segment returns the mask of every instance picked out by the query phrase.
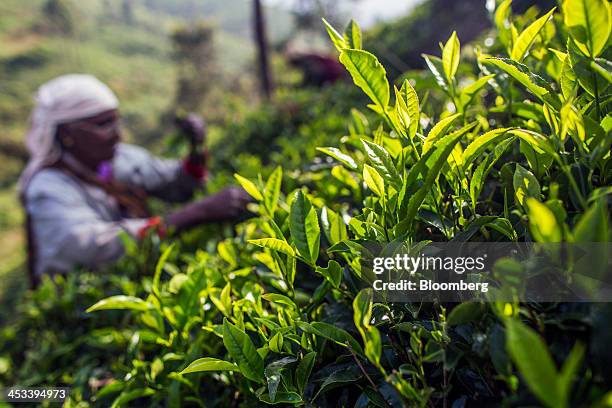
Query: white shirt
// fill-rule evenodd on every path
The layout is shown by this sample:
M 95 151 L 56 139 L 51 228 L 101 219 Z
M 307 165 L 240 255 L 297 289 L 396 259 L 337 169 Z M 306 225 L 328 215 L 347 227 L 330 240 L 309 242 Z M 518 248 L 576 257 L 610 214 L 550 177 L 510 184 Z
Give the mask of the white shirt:
M 55 168 L 47 168 L 40 171 L 32 178 L 26 192 L 26 210 L 29 214 L 36 252 L 35 274 L 39 276 L 47 272 L 68 272 L 79 265 L 94 269 L 115 261 L 123 255 L 124 250 L 120 236 L 123 231 L 135 237 L 139 230 L 146 225 L 147 219 L 123 218 L 116 200 L 99 187 L 88 184 L 71 174 Z M 143 148 L 126 144 L 120 144 L 113 160 L 113 176 L 115 180 L 143 188 L 149 193 L 167 201 L 176 202 L 186 201 L 191 197 L 195 188 L 199 185 L 199 181 L 184 172 L 180 161 L 161 159 L 153 156 Z

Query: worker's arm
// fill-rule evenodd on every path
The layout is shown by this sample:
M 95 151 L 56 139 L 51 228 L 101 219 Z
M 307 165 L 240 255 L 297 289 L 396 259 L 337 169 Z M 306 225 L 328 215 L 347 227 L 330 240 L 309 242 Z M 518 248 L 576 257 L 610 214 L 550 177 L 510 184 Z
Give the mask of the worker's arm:
M 127 145 L 120 145 L 113 164 L 113 175 L 116 180 L 136 185 L 143 188 L 153 195 L 170 202 L 184 202 L 189 200 L 197 188 L 202 187 L 207 178 L 207 154 L 205 143 L 207 130 L 205 121 L 198 115 L 192 113 L 184 117 L 176 120 L 176 124 L 184 135 L 189 137 L 190 153 L 183 161 L 162 159 L 153 156 L 143 148 Z
M 107 211 L 106 206 L 95 207 L 96 198 L 85 194 L 81 184 L 70 177 L 53 170 L 36 178 L 28 190 L 26 201 L 26 208 L 30 218 L 36 252 L 36 274 L 50 271 L 61 272 L 68 272 L 79 266 L 95 268 L 114 262 L 122 256 L 124 251 L 121 235 L 125 233 L 132 236 L 137 236 L 139 231 L 147 225 L 148 219 L 129 219 L 113 218 L 112 211 Z M 109 217 L 110 221 L 102 218 L 100 211 Z M 104 200 L 104 192 L 98 201 Z
M 145 149 L 137 146 L 126 144 L 119 144 L 113 164 L 113 177 L 118 181 L 143 188 L 152 195 L 170 202 L 185 202 L 192 198 L 194 191 L 202 186 L 204 182 L 205 171 L 204 167 L 199 166 L 192 162 L 191 157 L 184 160 L 162 159 L 154 156 Z

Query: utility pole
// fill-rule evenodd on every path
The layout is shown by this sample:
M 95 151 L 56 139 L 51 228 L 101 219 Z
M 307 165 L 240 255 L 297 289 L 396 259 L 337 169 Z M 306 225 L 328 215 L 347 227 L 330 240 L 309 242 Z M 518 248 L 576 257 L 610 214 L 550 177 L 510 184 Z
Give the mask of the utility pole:
M 266 29 L 265 20 L 261 3 L 261 0 L 254 0 L 254 5 L 255 35 L 258 52 L 259 67 L 262 92 L 266 99 L 270 99 L 273 91 L 273 84 L 272 75 L 270 69 L 268 48 L 266 34 Z

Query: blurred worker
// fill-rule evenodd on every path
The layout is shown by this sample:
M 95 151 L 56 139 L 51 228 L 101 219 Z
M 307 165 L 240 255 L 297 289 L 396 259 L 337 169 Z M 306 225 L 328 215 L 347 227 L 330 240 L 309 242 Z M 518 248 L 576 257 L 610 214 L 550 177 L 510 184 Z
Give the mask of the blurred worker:
M 243 189 L 229 188 L 217 194 L 189 204 L 166 216 L 153 216 L 148 210 L 146 199 L 150 195 L 169 202 L 185 202 L 191 198 L 195 189 L 202 185 L 206 176 L 206 157 L 203 146 L 206 129 L 202 119 L 193 114 L 180 122 L 181 129 L 191 137 L 191 153 L 184 161 L 159 159 L 142 148 L 120 142 L 118 99 L 108 87 L 92 76 L 72 74 L 53 79 L 39 88 L 26 142 L 31 155 L 30 160 L 20 179 L 19 187 L 26 214 L 30 276 L 33 287 L 44 273 L 66 273 L 78 266 L 96 268 L 120 259 L 124 251 L 120 235 L 124 232 L 137 239 L 143 237 L 149 229 L 162 234 L 167 230 L 180 231 L 202 223 L 230 220 L 239 216 L 244 212 L 249 199 Z
M 289 52 L 288 57 L 289 63 L 293 66 L 301 70 L 303 74 L 303 85 L 306 86 L 322 87 L 333 83 L 346 77 L 346 71 L 342 64 L 339 62 L 337 57 L 318 52 Z

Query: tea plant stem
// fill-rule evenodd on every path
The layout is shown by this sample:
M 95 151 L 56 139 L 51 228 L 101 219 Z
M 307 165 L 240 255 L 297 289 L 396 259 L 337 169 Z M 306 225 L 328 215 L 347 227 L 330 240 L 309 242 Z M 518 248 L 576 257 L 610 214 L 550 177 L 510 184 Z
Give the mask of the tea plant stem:
M 376 385 L 367 373 L 364 368 L 359 359 L 350 346 L 350 345 L 347 344 L 349 350 L 357 364 L 360 369 L 372 387 L 378 392 Z
M 399 137 L 402 133 L 396 127 L 386 111 L 384 113 L 384 118 L 386 122 L 397 134 Z M 417 150 L 415 145 L 412 139 L 408 134 L 407 138 L 409 141 L 417 161 L 420 159 L 420 155 Z
M 512 80 L 510 80 L 509 85 L 508 92 L 509 90 L 508 101 L 508 112 L 507 110 L 508 116 L 508 126 L 510 126 L 512 122 L 512 109 L 513 105 L 512 88 Z
M 594 84 L 594 92 L 596 109 L 598 120 L 598 121 L 601 120 L 601 114 L 600 101 L 598 88 L 597 77 L 596 73 L 593 70 L 592 72 Z
M 438 200 L 435 196 L 434 199 L 434 204 L 436 208 L 436 214 L 438 217 L 443 229 L 445 237 L 450 240 L 450 236 L 443 218 L 441 209 L 440 208 Z M 442 195 L 440 191 L 440 187 L 437 181 L 436 183 L 438 187 L 438 192 Z
M 579 188 L 574 177 L 572 175 L 568 165 L 563 158 L 558 155 L 554 155 L 557 157 L 555 157 L 560 166 L 562 170 L 566 176 L 579 201 L 582 209 L 587 209 L 587 202 Z

